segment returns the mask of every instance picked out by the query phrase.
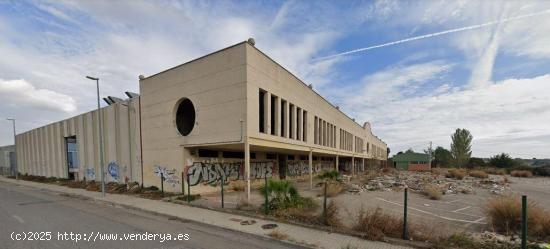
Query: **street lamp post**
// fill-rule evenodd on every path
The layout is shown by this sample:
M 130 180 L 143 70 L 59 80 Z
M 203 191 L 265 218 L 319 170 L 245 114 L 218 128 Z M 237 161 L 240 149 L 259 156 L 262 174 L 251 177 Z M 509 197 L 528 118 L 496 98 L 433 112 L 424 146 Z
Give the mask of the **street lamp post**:
M 97 108 L 99 119 L 99 145 L 100 149 L 99 153 L 100 159 L 100 165 L 101 183 L 102 197 L 105 197 L 105 188 L 104 173 L 103 144 L 103 123 L 102 116 L 100 108 L 100 101 L 99 82 L 99 78 L 92 77 L 90 76 L 86 76 L 88 79 L 97 81 L 96 82 L 97 90 Z
M 14 163 L 15 167 L 15 177 L 16 181 L 18 178 L 18 172 L 17 159 L 17 155 L 16 138 L 16 128 L 15 119 L 13 118 L 9 118 L 6 120 L 12 121 L 13 129 L 14 147 L 14 155 L 15 155 L 13 159 L 16 161 Z

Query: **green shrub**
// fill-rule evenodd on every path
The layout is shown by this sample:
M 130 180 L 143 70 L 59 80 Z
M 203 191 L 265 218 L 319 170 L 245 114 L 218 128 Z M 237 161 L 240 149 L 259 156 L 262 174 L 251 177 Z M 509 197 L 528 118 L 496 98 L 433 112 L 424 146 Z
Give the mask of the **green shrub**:
M 545 165 L 547 166 L 542 166 L 534 168 L 533 172 L 535 175 L 542 176 L 550 176 L 550 165 Z
M 291 182 L 284 180 L 277 180 L 269 179 L 267 186 L 267 192 L 265 186 L 261 186 L 259 190 L 265 199 L 266 194 L 269 198 L 269 209 L 275 210 L 277 209 L 298 208 L 313 208 L 317 206 L 314 200 L 310 198 L 305 198 L 300 196 L 296 189 Z
M 324 171 L 320 173 L 317 177 L 320 179 L 337 180 L 340 175 L 339 171 L 335 170 L 330 170 L 332 171 Z

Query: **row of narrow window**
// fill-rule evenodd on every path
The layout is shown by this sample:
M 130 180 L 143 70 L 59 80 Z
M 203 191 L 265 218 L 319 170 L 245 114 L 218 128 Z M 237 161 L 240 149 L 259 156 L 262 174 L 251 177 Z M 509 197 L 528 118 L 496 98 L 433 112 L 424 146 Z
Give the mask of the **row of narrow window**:
M 360 153 L 362 153 L 363 147 L 364 142 L 362 138 L 358 137 L 355 137 L 355 152 Z
M 314 122 L 314 142 L 315 144 L 333 148 L 336 148 L 336 126 L 316 116 L 315 115 Z
M 266 90 L 259 89 L 259 132 L 288 138 L 306 142 L 307 140 L 307 111 L 272 94 L 268 94 Z
M 340 129 L 340 149 L 350 151 L 354 150 L 353 149 L 353 138 L 354 136 L 350 133 L 342 129 Z

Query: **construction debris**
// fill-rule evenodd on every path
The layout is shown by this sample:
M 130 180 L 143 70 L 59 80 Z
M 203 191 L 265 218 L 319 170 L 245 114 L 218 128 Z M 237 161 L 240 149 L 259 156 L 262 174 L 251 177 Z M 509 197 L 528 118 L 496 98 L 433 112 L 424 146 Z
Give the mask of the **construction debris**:
M 451 178 L 447 178 L 442 175 L 436 175 L 429 172 L 399 172 L 391 174 L 387 174 L 370 172 L 364 176 L 360 176 L 351 181 L 343 181 L 346 184 L 348 193 L 357 194 L 366 191 L 400 191 L 405 188 L 407 188 L 412 191 L 422 191 L 426 185 L 433 185 L 437 186 L 441 189 L 443 194 L 475 194 L 477 188 L 486 189 L 494 194 L 499 195 L 504 193 L 510 189 L 509 184 L 496 178 L 481 179 L 468 176 L 461 180 Z

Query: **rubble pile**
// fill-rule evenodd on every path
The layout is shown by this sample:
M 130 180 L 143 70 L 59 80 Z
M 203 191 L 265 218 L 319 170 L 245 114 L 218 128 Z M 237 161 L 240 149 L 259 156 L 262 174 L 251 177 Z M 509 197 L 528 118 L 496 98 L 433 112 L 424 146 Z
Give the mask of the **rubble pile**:
M 359 193 L 365 191 L 400 191 L 406 187 L 410 190 L 415 191 L 422 191 L 426 185 L 434 185 L 440 187 L 443 194 L 475 194 L 477 189 L 488 189 L 491 193 L 499 195 L 509 190 L 510 188 L 508 183 L 497 178 L 491 178 L 483 179 L 471 177 L 466 177 L 462 180 L 458 180 L 453 178 L 446 178 L 445 176 L 433 174 L 429 172 L 400 172 L 392 174 L 375 173 L 371 173 L 356 178 L 352 181 L 344 181 L 347 187 L 347 192 L 352 193 Z

